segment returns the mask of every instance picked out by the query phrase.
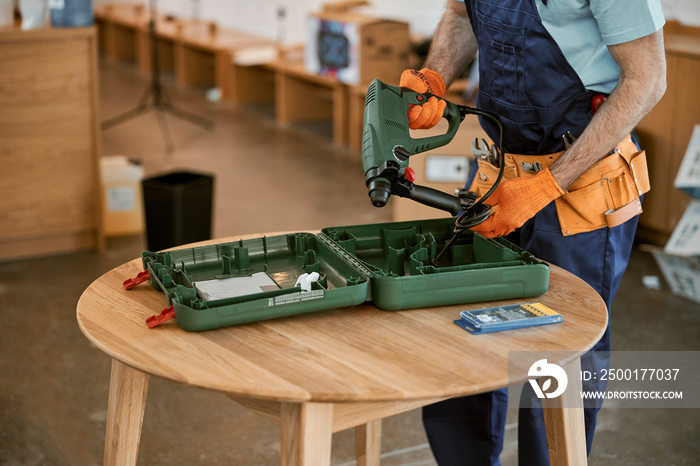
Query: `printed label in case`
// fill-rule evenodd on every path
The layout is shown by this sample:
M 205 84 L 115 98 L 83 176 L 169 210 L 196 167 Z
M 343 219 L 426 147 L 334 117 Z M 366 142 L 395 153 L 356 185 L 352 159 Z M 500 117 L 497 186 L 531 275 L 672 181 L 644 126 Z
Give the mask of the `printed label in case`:
M 300 292 L 285 294 L 278 296 L 270 298 L 268 303 L 269 307 L 276 306 L 297 303 L 324 298 L 325 290 L 313 290 L 308 292 Z

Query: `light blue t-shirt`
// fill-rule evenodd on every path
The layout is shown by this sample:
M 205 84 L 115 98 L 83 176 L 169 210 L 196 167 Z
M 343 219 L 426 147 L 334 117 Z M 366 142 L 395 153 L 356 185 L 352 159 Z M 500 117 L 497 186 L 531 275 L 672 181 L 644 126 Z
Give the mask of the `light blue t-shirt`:
M 608 51 L 607 46 L 631 41 L 651 34 L 659 30 L 665 23 L 660 0 L 547 0 L 547 6 L 540 0 L 534 0 L 544 26 L 557 43 L 569 63 L 579 76 L 586 89 L 608 94 L 612 92 L 618 81 L 620 69 Z

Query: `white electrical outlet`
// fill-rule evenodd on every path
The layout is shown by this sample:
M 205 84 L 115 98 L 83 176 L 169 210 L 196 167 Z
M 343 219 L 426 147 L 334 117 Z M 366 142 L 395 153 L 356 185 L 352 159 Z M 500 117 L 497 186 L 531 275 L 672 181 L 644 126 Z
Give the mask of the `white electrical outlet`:
M 430 182 L 456 182 L 465 183 L 468 179 L 470 168 L 470 161 L 469 157 L 451 156 L 432 155 L 426 157 L 426 168 L 425 172 L 426 180 Z

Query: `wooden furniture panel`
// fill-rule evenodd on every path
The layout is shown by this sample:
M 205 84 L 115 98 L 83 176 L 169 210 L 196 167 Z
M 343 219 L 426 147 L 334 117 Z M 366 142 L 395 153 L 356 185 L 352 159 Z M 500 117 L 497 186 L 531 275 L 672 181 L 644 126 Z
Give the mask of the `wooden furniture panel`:
M 275 94 L 275 76 L 273 71 L 265 65 L 242 66 L 235 63 L 231 52 L 226 52 L 218 55 L 217 74 L 217 81 L 220 85 L 223 100 L 235 104 L 245 104 L 268 103 L 274 102 Z
M 183 42 L 178 41 L 175 45 L 175 61 L 174 59 L 176 81 L 180 86 L 214 85 L 216 76 L 215 65 L 215 55 L 209 51 L 197 47 L 193 47 Z
M 95 23 L 103 30 L 98 34 L 104 38 L 104 51 L 107 56 L 130 61 L 138 61 L 139 49 L 138 36 L 139 32 L 144 26 L 148 18 L 148 12 L 141 4 L 131 3 L 108 4 L 94 9 Z
M 107 24 L 104 19 L 104 15 L 102 10 L 95 6 L 94 11 L 94 22 L 97 32 L 98 53 L 102 54 L 106 53 L 107 45 Z
M 97 126 L 97 99 L 96 34 L 94 28 L 65 29 L 45 29 L 26 31 L 14 29 L 0 32 L 0 60 L 3 64 L 3 71 L 0 75 L 0 176 L 0 213 L 0 260 L 75 249 L 100 247 L 102 243 L 100 215 L 99 155 L 100 149 Z
M 669 22 L 664 29 L 664 34 L 667 62 L 667 91 L 659 103 L 636 128 L 642 146 L 647 152 L 652 190 L 645 195 L 643 205 L 644 211 L 640 218 L 638 236 L 646 241 L 661 245 L 665 244 L 680 218 L 689 201 L 689 197 L 674 187 L 673 183 L 690 139 L 694 125 L 700 123 L 700 95 L 697 91 L 697 82 L 700 75 L 700 28 L 685 26 L 675 22 Z
M 237 51 L 244 48 L 270 44 L 272 41 L 250 34 L 218 27 L 215 22 L 190 19 L 177 18 L 156 12 L 156 33 L 159 50 L 159 68 L 164 71 L 174 70 L 177 83 L 182 86 L 195 85 L 216 85 L 220 90 L 226 86 L 225 79 L 227 71 L 219 69 L 220 64 L 229 64 L 222 55 L 230 57 Z M 148 71 L 151 66 L 151 42 L 148 29 L 151 12 L 141 4 L 129 3 L 113 3 L 95 8 L 95 20 L 100 28 L 101 43 L 107 56 L 137 62 L 141 70 Z
M 175 43 L 171 38 L 160 36 L 156 36 L 156 43 L 158 48 L 159 70 L 166 72 L 172 72 L 175 68 Z M 150 71 L 151 67 L 152 54 L 151 49 L 151 37 L 147 29 L 138 32 L 138 50 L 137 57 L 139 69 L 146 71 Z
M 131 61 L 136 61 L 138 51 L 137 32 L 133 27 L 125 26 L 115 23 L 110 23 L 107 25 L 106 38 L 106 55 L 112 57 L 122 60 Z
M 281 71 L 276 76 L 276 87 L 277 91 L 276 106 L 276 116 L 277 122 L 282 124 L 323 120 L 332 120 L 332 91 L 329 87 L 316 85 L 315 83 Z
M 232 64 L 232 59 L 236 52 L 250 47 L 267 46 L 275 42 L 253 35 L 236 31 L 218 28 L 214 22 L 180 21 L 176 51 L 176 75 L 178 83 L 182 85 L 214 85 L 224 93 L 227 86 L 226 80 L 233 70 L 228 69 Z
M 275 101 L 276 121 L 281 124 L 288 124 L 298 122 L 307 122 L 327 120 L 332 120 L 333 126 L 333 142 L 340 145 L 346 144 L 348 139 L 348 86 L 334 79 L 306 72 L 303 61 L 282 59 L 269 65 L 275 72 Z

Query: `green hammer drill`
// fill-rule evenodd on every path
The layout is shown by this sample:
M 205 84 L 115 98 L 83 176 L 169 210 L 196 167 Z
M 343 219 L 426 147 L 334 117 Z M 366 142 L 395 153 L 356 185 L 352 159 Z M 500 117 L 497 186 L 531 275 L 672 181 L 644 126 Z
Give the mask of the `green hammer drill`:
M 448 102 L 442 116 L 448 121 L 448 128 L 445 134 L 416 139 L 410 136 L 408 121 L 409 105 L 422 105 L 433 95 L 418 93 L 406 88 L 389 85 L 375 78 L 367 90 L 364 111 L 364 127 L 362 139 L 362 161 L 370 200 L 375 207 L 382 207 L 386 205 L 391 195 L 408 198 L 425 205 L 448 212 L 454 216 L 460 214 L 455 224 L 455 235 L 450 245 L 463 230 L 483 222 L 490 214 L 490 206 L 483 203 L 500 182 L 503 175 L 503 147 L 500 153 L 500 173 L 492 188 L 478 200 L 475 193 L 462 190 L 456 196 L 428 187 L 414 184 L 413 172 L 409 167 L 409 157 L 445 145 L 452 140 L 466 115 L 472 114 L 493 120 L 500 130 L 500 140 L 503 141 L 503 127 L 497 115 L 477 109 Z

